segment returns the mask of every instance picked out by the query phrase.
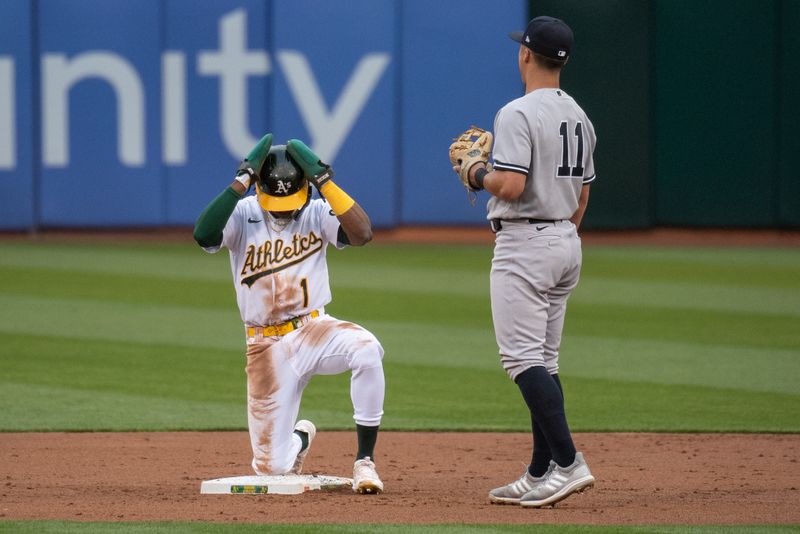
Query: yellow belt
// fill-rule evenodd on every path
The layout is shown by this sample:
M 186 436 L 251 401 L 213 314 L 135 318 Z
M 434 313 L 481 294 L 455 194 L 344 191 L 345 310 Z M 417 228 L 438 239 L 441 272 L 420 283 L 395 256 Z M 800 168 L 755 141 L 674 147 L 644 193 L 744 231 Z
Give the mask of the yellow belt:
M 254 337 L 260 335 L 265 337 L 282 336 L 287 334 L 303 326 L 309 319 L 318 317 L 320 314 L 318 310 L 314 310 L 308 314 L 293 318 L 286 322 L 278 325 L 258 326 L 250 326 L 246 327 L 246 331 L 247 337 Z

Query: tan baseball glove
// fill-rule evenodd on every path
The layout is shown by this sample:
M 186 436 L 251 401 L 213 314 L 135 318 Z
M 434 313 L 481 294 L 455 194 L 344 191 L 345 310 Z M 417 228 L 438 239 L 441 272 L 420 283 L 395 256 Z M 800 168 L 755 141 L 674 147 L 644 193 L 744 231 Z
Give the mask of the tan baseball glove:
M 491 156 L 493 138 L 492 133 L 472 125 L 469 129 L 456 138 L 449 148 L 449 154 L 450 160 L 457 172 L 461 181 L 468 191 L 471 192 L 477 191 L 470 184 L 468 179 L 469 171 L 473 165 L 479 162 L 487 163 Z

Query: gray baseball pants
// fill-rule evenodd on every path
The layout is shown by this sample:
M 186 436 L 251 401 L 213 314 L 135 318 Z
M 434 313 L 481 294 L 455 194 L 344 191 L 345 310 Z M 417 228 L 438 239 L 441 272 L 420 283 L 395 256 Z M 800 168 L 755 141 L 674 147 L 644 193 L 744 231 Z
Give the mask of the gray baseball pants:
M 579 281 L 582 259 L 581 242 L 573 223 L 565 220 L 551 223 L 502 222 L 502 229 L 496 234 L 490 281 L 492 312 L 495 333 L 503 367 L 512 380 L 529 368 L 543 365 L 551 375 L 558 372 L 558 357 L 568 297 Z

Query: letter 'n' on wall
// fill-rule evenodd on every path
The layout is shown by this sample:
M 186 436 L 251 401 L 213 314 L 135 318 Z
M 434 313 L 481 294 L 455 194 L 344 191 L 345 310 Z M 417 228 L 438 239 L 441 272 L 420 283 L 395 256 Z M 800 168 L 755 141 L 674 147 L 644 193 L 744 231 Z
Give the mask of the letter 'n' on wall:
M 99 78 L 108 83 L 116 97 L 118 157 L 121 163 L 132 167 L 145 165 L 145 96 L 140 77 L 128 60 L 112 52 L 88 51 L 69 59 L 63 54 L 45 54 L 42 59 L 42 138 L 43 161 L 47 166 L 64 167 L 69 164 L 69 91 L 80 81 L 87 78 Z

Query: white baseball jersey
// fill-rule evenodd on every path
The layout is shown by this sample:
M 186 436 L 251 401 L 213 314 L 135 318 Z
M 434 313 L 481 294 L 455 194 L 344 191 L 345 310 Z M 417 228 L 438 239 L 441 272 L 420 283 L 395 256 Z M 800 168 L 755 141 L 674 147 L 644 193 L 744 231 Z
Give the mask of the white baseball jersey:
M 524 191 L 520 197 L 512 201 L 506 201 L 493 196 L 488 203 L 488 219 L 537 219 L 550 220 L 569 219 L 577 209 L 582 185 L 595 180 L 593 156 L 596 140 L 593 125 L 581 107 L 563 89 L 546 88 L 536 90 L 510 102 L 497 113 L 494 124 L 494 169 L 517 172 L 527 175 Z
M 229 249 L 232 272 L 242 321 L 249 326 L 262 326 L 283 323 L 292 318 L 307 314 L 316 309 L 321 311 L 331 300 L 326 254 L 327 245 L 332 244 L 338 248 L 346 246 L 336 242 L 340 223 L 325 200 L 312 199 L 298 218 L 281 227 L 262 210 L 255 196 L 249 196 L 238 202 L 223 231 L 223 240 L 220 246 L 205 248 L 207 252 L 216 253 L 222 246 Z

